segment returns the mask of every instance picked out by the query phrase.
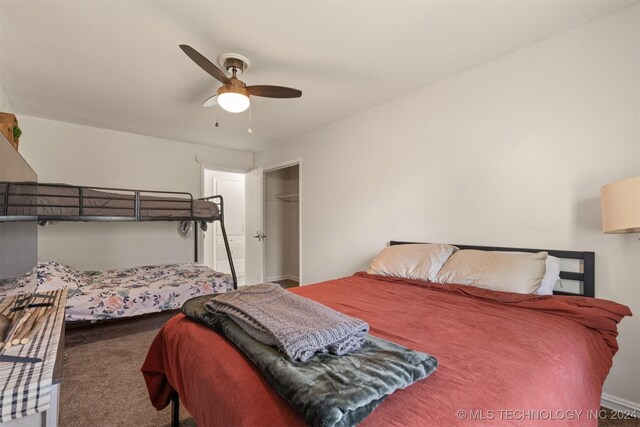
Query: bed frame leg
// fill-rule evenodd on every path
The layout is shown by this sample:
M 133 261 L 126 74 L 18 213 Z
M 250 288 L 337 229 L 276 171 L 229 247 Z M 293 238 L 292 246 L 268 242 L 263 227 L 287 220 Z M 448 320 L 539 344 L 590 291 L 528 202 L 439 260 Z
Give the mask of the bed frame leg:
M 233 288 L 237 290 L 237 278 L 235 269 L 232 257 L 229 243 L 228 238 L 225 227 L 224 220 L 225 219 L 221 218 L 220 223 L 221 230 L 224 241 L 225 247 L 230 268 L 233 281 Z
M 199 253 L 198 246 L 198 239 L 199 235 L 198 230 L 198 223 L 197 221 L 193 221 L 194 241 L 194 262 L 197 263 L 199 262 L 199 258 L 198 251 Z
M 174 392 L 171 399 L 171 427 L 179 427 L 180 423 L 179 406 L 180 408 L 179 400 L 179 396 L 177 392 Z

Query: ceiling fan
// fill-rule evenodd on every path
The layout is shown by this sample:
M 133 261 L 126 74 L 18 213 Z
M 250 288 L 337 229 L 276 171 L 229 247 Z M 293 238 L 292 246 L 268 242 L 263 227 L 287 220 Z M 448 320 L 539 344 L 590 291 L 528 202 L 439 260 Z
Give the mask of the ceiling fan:
M 222 83 L 215 94 L 204 101 L 203 106 L 208 107 L 218 105 L 228 112 L 237 113 L 245 111 L 250 105 L 250 96 L 257 96 L 271 98 L 300 98 L 303 93 L 299 90 L 281 86 L 261 85 L 248 86 L 243 82 L 236 77 L 250 67 L 250 61 L 242 55 L 230 53 L 219 55 L 218 61 L 222 67 L 232 74 L 230 78 L 223 71 L 189 45 L 183 45 L 179 45 L 188 57 L 210 75 Z

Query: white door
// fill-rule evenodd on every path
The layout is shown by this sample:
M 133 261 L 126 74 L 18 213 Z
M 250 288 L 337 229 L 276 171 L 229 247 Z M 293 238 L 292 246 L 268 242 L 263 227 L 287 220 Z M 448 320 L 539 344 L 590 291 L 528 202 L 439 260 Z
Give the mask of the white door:
M 204 196 L 220 195 L 224 197 L 224 207 L 225 225 L 236 274 L 239 285 L 244 285 L 245 262 L 244 258 L 245 238 L 244 230 L 245 224 L 245 174 L 205 169 L 204 174 Z M 211 225 L 209 230 L 204 233 L 204 263 L 218 272 L 230 273 L 230 265 L 221 231 L 220 222 L 216 221 Z
M 245 235 L 245 283 L 248 285 L 262 283 L 264 279 L 264 213 L 264 179 L 263 168 L 259 168 L 248 172 L 245 176 L 245 216 L 246 220 Z
M 224 199 L 224 222 L 235 269 L 238 285 L 241 286 L 245 284 L 245 235 L 244 231 L 245 223 L 245 193 L 244 174 L 234 174 L 217 172 L 212 179 L 213 194 L 222 195 Z M 220 272 L 227 273 L 231 272 L 229 260 L 226 251 L 224 239 L 221 231 L 220 222 L 214 222 L 215 232 L 208 234 L 213 242 L 211 247 L 213 255 L 213 269 Z
M 223 195 L 224 199 L 224 204 L 225 214 L 224 218 L 226 231 L 228 235 L 244 235 L 245 219 L 245 194 L 244 181 L 219 178 L 215 178 L 215 194 Z M 221 238 L 221 228 L 217 227 L 217 233 Z

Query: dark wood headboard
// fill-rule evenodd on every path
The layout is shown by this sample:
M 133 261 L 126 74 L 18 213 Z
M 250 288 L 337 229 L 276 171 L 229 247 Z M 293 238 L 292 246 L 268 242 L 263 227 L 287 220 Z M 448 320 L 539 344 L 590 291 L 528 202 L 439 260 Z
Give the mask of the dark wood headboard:
M 562 259 L 578 260 L 582 262 L 583 267 L 582 272 L 560 271 L 560 278 L 563 279 L 582 282 L 582 293 L 577 293 L 554 290 L 554 295 L 569 295 L 576 296 L 595 297 L 595 252 L 589 252 L 571 251 L 559 250 L 520 248 L 496 247 L 464 245 L 452 244 L 461 249 L 469 249 L 487 251 L 520 252 L 546 252 L 550 255 Z M 420 242 L 391 241 L 389 245 L 415 244 L 419 244 Z

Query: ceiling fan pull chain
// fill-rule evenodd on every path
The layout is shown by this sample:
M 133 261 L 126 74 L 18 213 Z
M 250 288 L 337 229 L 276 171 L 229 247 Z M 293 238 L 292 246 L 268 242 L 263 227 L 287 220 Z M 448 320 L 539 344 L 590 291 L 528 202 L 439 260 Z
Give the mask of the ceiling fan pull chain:
M 219 107 L 216 103 L 216 119 L 215 126 L 216 128 L 219 127 L 218 119 L 218 115 Z
M 248 133 L 251 134 L 253 132 L 251 127 L 252 117 L 252 109 L 250 104 L 249 109 L 249 122 Z

